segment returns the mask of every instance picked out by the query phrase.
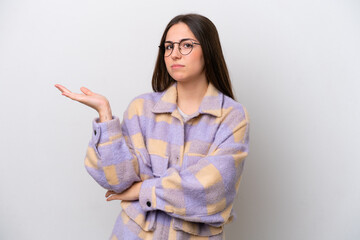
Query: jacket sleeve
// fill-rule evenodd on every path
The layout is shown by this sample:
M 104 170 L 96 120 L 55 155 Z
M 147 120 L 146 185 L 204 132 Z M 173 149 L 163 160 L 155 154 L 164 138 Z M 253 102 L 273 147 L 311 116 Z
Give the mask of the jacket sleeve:
M 184 169 L 169 168 L 164 175 L 159 178 L 150 179 L 143 182 L 140 192 L 139 199 L 141 207 L 146 211 L 161 210 L 174 217 L 185 221 L 203 223 L 216 227 L 224 225 L 229 219 L 234 201 L 239 185 L 245 157 L 248 155 L 249 129 L 248 117 L 244 108 L 243 114 L 238 122 L 235 122 L 234 118 L 228 118 L 224 124 L 220 125 L 208 155 L 202 158 L 195 164 Z
M 144 140 L 142 136 L 141 131 L 139 115 L 132 113 L 137 111 L 137 101 L 133 101 L 125 112 L 121 125 L 118 117 L 114 117 L 110 121 L 99 123 L 97 118 L 93 122 L 93 134 L 88 146 L 85 161 L 85 166 L 88 172 L 103 188 L 120 193 L 127 189 L 134 183 L 152 176 L 150 168 L 146 164 L 148 161 L 149 156 L 144 144 Z

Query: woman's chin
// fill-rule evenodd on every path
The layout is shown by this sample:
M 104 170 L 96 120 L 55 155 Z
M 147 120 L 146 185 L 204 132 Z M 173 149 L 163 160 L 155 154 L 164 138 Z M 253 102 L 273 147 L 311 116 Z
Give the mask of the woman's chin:
M 186 82 L 187 80 L 185 77 L 181 76 L 172 76 L 173 79 L 178 82 Z

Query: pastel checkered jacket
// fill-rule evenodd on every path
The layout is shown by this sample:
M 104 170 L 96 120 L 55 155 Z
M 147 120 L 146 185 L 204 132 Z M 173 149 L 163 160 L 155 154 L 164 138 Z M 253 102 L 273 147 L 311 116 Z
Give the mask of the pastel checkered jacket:
M 122 210 L 113 230 L 112 239 L 224 239 L 223 226 L 233 219 L 232 209 L 239 185 L 244 164 L 244 160 L 248 153 L 249 131 L 249 120 L 246 110 L 242 105 L 220 92 L 210 83 L 198 111 L 192 118 L 185 123 L 177 108 L 177 84 L 173 83 L 166 91 L 148 93 L 136 97 L 130 104 L 124 114 L 121 125 L 118 116 L 107 122 L 99 123 L 97 118 L 93 122 L 93 135 L 89 144 L 85 160 L 85 166 L 90 175 L 104 188 L 120 193 L 136 182 L 143 181 L 138 201 L 121 201 Z

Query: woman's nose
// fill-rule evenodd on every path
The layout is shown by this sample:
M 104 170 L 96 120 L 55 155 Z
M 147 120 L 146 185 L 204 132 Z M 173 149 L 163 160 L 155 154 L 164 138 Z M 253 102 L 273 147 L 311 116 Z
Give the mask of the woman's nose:
M 180 46 L 178 45 L 176 46 L 175 44 L 174 47 L 172 54 L 171 53 L 172 58 L 181 58 L 182 54 L 180 52 Z

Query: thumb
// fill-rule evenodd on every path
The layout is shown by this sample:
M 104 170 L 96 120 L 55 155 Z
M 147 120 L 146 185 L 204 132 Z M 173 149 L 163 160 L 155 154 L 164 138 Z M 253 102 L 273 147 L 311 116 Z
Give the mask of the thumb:
M 86 95 L 92 95 L 93 93 L 93 92 L 89 90 L 89 89 L 85 87 L 81 87 L 80 90 Z

